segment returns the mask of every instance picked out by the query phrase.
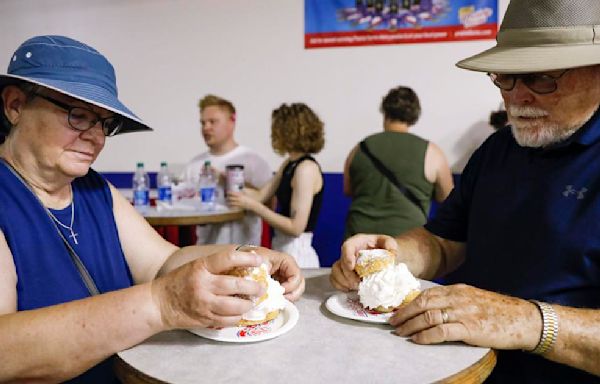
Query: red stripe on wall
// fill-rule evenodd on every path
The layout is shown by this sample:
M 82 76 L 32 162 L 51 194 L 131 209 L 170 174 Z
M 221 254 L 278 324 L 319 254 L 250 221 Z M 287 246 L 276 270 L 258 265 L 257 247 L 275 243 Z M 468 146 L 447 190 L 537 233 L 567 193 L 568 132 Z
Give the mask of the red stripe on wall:
M 494 39 L 497 31 L 497 23 L 490 23 L 477 26 L 466 28 L 460 25 L 439 27 L 429 27 L 406 29 L 401 29 L 393 31 L 389 30 L 367 30 L 347 32 L 338 32 L 316 33 L 305 34 L 305 48 L 318 48 L 373 45 L 382 45 L 458 41 L 489 39 Z

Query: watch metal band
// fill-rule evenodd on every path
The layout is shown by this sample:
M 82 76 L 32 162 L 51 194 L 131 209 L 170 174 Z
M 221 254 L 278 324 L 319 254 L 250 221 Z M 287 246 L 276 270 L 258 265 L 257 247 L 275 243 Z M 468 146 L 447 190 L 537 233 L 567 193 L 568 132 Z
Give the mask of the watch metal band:
M 556 341 L 559 330 L 559 320 L 554 308 L 550 304 L 536 300 L 529 300 L 538 307 L 542 317 L 542 332 L 540 338 L 540 340 L 535 348 L 530 352 L 532 353 L 541 355 L 552 349 Z

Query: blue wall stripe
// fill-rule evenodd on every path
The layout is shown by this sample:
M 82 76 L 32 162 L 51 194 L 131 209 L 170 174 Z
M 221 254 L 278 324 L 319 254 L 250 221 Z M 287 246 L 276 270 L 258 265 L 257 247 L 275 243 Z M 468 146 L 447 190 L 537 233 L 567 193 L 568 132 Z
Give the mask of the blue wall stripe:
M 117 188 L 124 189 L 132 188 L 133 172 L 102 172 L 101 174 L 111 183 Z M 150 178 L 151 188 L 156 188 L 156 178 L 157 172 L 147 172 Z
M 340 256 L 341 245 L 343 241 L 346 217 L 351 199 L 343 194 L 343 173 L 324 173 L 324 189 L 322 206 L 314 233 L 313 241 L 313 245 L 320 259 L 321 266 L 328 267 L 332 265 Z

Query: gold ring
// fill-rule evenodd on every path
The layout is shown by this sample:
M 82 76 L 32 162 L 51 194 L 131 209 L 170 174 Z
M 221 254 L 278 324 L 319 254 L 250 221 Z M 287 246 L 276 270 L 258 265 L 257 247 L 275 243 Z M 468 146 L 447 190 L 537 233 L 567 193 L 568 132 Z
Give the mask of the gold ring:
M 449 316 L 446 310 L 445 309 L 441 309 L 442 321 L 442 323 L 447 323 L 449 320 Z

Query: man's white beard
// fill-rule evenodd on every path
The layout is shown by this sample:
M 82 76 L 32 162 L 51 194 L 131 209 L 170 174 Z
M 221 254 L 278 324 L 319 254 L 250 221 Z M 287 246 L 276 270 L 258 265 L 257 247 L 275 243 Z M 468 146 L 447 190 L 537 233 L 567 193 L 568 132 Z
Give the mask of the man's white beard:
M 555 123 L 547 123 L 543 125 L 538 121 L 515 121 L 514 117 L 538 117 L 549 116 L 548 112 L 540 108 L 534 107 L 508 106 L 509 118 L 512 134 L 519 145 L 526 147 L 545 147 L 566 140 L 587 122 L 591 118 L 595 111 L 593 111 L 579 121 L 574 122 L 568 126 L 560 126 Z

